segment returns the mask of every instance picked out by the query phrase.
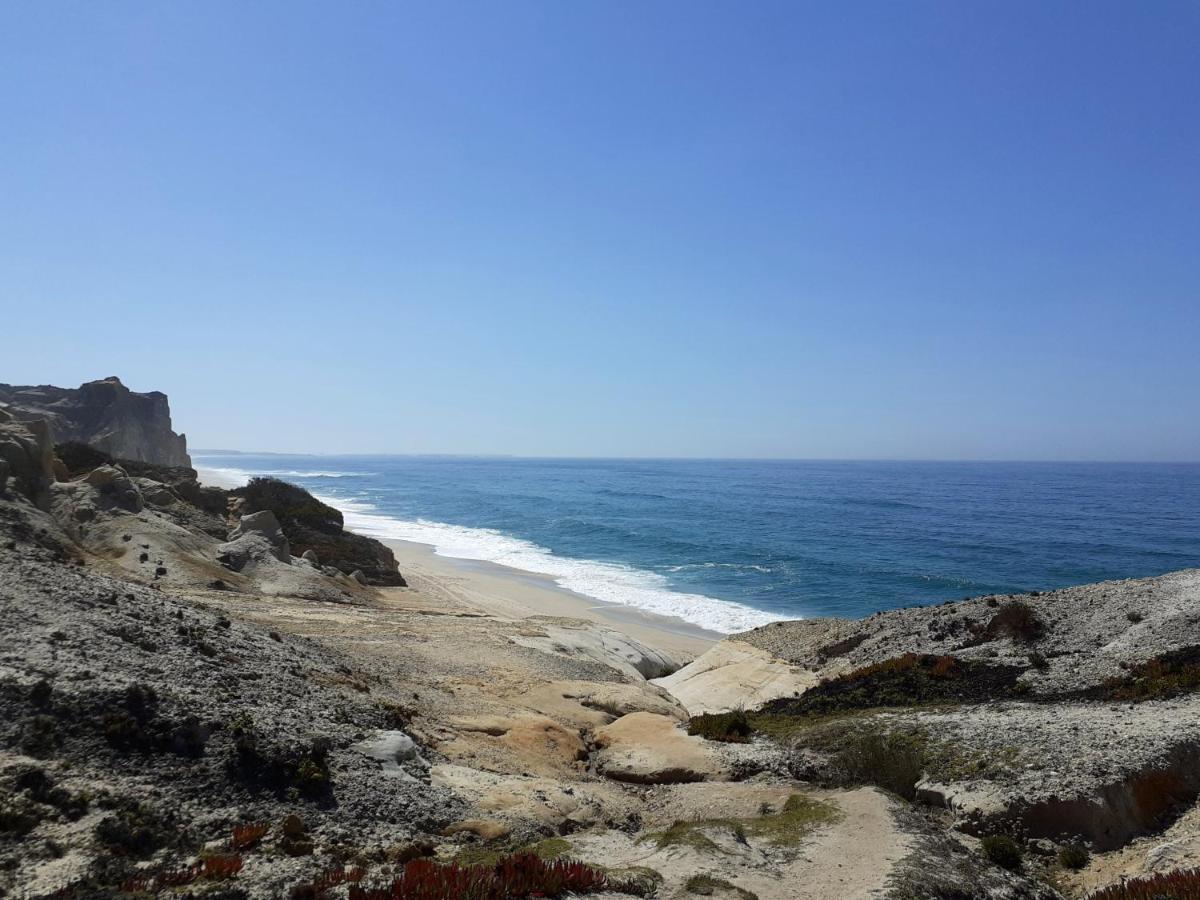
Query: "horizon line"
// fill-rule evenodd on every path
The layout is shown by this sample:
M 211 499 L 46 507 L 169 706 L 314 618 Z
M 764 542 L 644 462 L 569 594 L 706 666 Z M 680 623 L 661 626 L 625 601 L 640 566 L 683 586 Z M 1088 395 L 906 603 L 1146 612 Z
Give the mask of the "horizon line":
M 496 453 L 417 452 L 329 452 L 255 451 L 203 448 L 188 451 L 191 456 L 289 456 L 318 458 L 341 457 L 395 457 L 419 459 L 453 459 L 601 461 L 721 462 L 811 462 L 834 463 L 989 463 L 1012 464 L 1145 465 L 1200 465 L 1200 459 L 1175 459 L 1153 460 L 1123 459 L 1011 458 L 967 457 L 959 458 L 913 457 L 872 457 L 698 456 L 646 456 L 628 455 L 606 456 L 566 455 L 531 455 Z

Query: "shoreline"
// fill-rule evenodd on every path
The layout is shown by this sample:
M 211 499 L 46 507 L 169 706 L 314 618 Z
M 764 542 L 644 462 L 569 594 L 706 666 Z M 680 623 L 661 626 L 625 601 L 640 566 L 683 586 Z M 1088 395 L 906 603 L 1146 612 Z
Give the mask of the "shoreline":
M 652 648 L 668 652 L 682 663 L 693 659 L 727 636 L 680 619 L 582 595 L 560 586 L 553 577 L 482 560 L 462 559 L 438 554 L 432 545 L 409 541 L 376 538 L 395 553 L 401 572 L 412 587 L 425 593 L 449 592 L 456 601 L 468 603 L 490 614 L 515 619 L 537 616 L 553 616 L 589 620 L 608 626 Z M 201 484 L 228 489 L 242 486 L 243 482 L 219 470 L 196 468 Z
M 678 619 L 655 614 L 630 606 L 606 602 L 575 593 L 558 585 L 551 576 L 529 572 L 486 561 L 462 559 L 438 555 L 432 545 L 387 539 L 380 541 L 395 553 L 401 572 L 412 587 L 421 590 L 430 582 L 455 594 L 457 599 L 470 603 L 492 614 L 514 619 L 542 616 L 552 616 L 589 620 L 608 626 L 655 649 L 664 650 L 677 657 L 694 658 L 727 636 Z

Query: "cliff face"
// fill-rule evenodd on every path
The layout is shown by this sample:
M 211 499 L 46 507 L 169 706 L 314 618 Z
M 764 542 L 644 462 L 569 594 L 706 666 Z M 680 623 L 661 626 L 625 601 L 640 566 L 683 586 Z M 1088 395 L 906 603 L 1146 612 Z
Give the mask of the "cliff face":
M 55 443 L 76 441 L 88 444 L 114 457 L 171 466 L 191 466 L 185 436 L 172 431 L 168 397 L 157 391 L 142 393 L 130 391 L 116 376 L 87 383 L 75 389 L 47 386 L 17 386 L 0 384 L 0 403 L 6 404 L 14 418 L 24 421 L 43 419 L 50 423 Z

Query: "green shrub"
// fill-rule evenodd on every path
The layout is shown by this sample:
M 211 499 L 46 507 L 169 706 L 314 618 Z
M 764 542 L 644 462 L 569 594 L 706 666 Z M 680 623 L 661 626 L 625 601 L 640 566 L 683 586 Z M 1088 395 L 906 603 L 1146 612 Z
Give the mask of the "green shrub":
M 839 776 L 848 783 L 873 784 L 910 801 L 916 797 L 916 785 L 922 776 L 925 762 L 923 747 L 914 737 L 902 734 L 862 731 L 852 734 L 836 755 L 834 765 Z
M 1090 860 L 1090 854 L 1086 847 L 1080 844 L 1069 844 L 1060 848 L 1058 855 L 1059 864 L 1065 869 L 1078 870 L 1084 868 Z
M 1025 670 L 1019 666 L 998 665 L 946 655 L 908 653 L 871 664 L 817 684 L 797 697 L 786 697 L 770 701 L 761 708 L 760 714 L 768 717 L 780 715 L 816 717 L 862 709 L 918 706 L 954 702 L 986 702 L 1013 696 L 1018 679 Z M 756 715 L 753 719 L 756 725 L 761 716 Z
M 1022 864 L 1022 852 L 1020 846 L 1010 837 L 1006 835 L 992 835 L 982 838 L 982 848 L 985 856 L 993 863 L 1011 871 L 1020 871 Z
M 708 740 L 738 743 L 744 743 L 748 741 L 752 728 L 744 709 L 739 708 L 728 712 L 713 714 L 704 714 L 692 717 L 688 724 L 688 735 L 701 736 Z
M 1193 645 L 1168 652 L 1147 660 L 1132 667 L 1126 676 L 1109 681 L 1104 688 L 1104 699 L 1124 701 L 1139 701 L 1155 699 L 1164 699 L 1200 690 L 1200 646 Z
M 723 894 L 732 894 L 742 900 L 757 900 L 757 895 L 745 889 L 739 887 L 726 880 L 704 874 L 690 876 L 684 886 L 688 893 L 703 896 L 712 896 L 719 891 Z
M 1018 642 L 1030 643 L 1037 640 L 1045 634 L 1046 627 L 1032 607 L 1022 601 L 1014 601 L 1002 606 L 983 631 L 981 643 L 1006 637 Z
M 131 803 L 102 819 L 95 827 L 95 835 L 98 842 L 114 854 L 143 858 L 174 841 L 175 830 L 172 824 L 145 805 Z

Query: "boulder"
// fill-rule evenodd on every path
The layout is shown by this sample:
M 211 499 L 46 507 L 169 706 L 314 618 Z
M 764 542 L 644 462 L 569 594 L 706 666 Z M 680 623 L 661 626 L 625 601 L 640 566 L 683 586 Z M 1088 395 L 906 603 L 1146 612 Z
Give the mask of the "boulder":
M 125 472 L 121 467 L 113 465 L 104 465 L 96 468 L 82 478 L 80 482 L 97 489 L 100 499 L 99 506 L 108 507 L 115 506 L 130 512 L 140 512 L 144 507 L 144 499 L 137 485 Z
M 637 681 L 664 676 L 678 668 L 673 659 L 664 652 L 647 646 L 632 638 L 606 626 L 591 621 L 546 617 L 532 617 L 526 620 L 531 627 L 511 638 L 514 643 L 544 652 L 573 658 L 590 660 L 610 667 Z
M 653 683 L 665 689 L 685 707 L 690 715 L 728 711 L 738 707 L 755 708 L 770 700 L 800 694 L 818 682 L 818 675 L 800 666 L 791 665 L 775 657 L 767 650 L 733 639 L 727 639 L 714 646 L 694 661 L 671 675 L 657 679 Z
M 320 568 L 319 559 L 315 551 L 310 548 L 304 551 L 301 558 L 315 567 Z
M 154 506 L 162 507 L 171 505 L 179 499 L 178 495 L 170 488 L 163 484 L 146 478 L 134 478 L 133 481 L 141 493 L 144 501 Z
M 298 555 L 311 548 L 323 563 L 334 567 L 342 573 L 362 572 L 366 584 L 377 586 L 406 586 L 405 581 L 399 572 L 393 551 L 377 540 L 345 530 L 343 513 L 322 502 L 301 487 L 269 477 L 255 477 L 248 484 L 228 492 L 234 505 L 241 503 L 246 511 L 271 510 L 276 516 L 291 545 Z
M 51 441 L 44 423 L 14 421 L 9 414 L 5 413 L 8 419 L 0 423 L 0 459 L 4 464 L 0 489 L 6 488 L 10 480 L 18 490 L 32 498 L 55 480 L 55 460 Z
M 228 535 L 229 543 L 235 543 L 245 537 L 256 537 L 264 539 L 271 548 L 271 554 L 281 562 L 290 563 L 291 557 L 289 544 L 273 512 L 270 509 L 244 515 L 239 521 L 237 525 Z M 229 544 L 222 546 L 222 553 L 224 549 Z
M 709 745 L 702 738 L 686 735 L 675 718 L 648 712 L 637 712 L 622 717 L 595 732 L 596 743 L 600 750 L 596 758 L 596 771 L 612 780 L 637 784 L 665 784 L 728 780 L 729 775 Z

